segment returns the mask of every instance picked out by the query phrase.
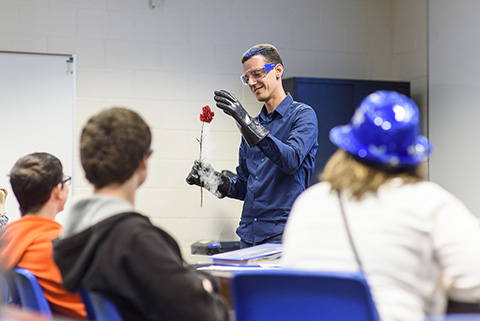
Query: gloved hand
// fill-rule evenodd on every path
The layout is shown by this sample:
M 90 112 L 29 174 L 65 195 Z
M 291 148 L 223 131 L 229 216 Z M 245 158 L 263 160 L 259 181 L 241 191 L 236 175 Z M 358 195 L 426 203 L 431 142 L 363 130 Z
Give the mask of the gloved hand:
M 216 102 L 216 106 L 235 119 L 243 136 L 250 147 L 256 146 L 264 137 L 270 132 L 262 126 L 257 120 L 251 117 L 234 95 L 225 90 L 214 91 L 214 99 Z
M 224 198 L 230 191 L 231 187 L 231 183 L 229 178 L 225 175 L 219 172 L 215 171 L 211 165 L 205 162 L 200 162 L 196 159 L 194 163 L 191 170 L 186 179 L 186 182 L 190 185 L 195 185 L 203 187 L 219 198 Z

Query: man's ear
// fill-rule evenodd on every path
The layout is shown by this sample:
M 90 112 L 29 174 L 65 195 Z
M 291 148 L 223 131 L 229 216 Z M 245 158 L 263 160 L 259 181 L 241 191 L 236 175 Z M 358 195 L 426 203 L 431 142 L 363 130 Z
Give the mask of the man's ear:
M 144 169 L 146 169 L 148 166 L 148 161 L 149 157 L 148 155 L 144 155 L 142 158 L 142 160 L 139 166 L 139 168 Z
M 51 194 L 51 197 L 54 197 L 56 199 L 60 199 L 61 197 L 62 189 L 63 185 L 62 183 L 58 183 L 57 185 L 53 187 Z
M 283 65 L 279 64 L 278 63 L 275 67 L 275 74 L 277 79 L 281 78 L 283 74 L 284 70 Z
M 147 178 L 148 166 L 148 160 L 149 156 L 148 155 L 144 155 L 136 171 L 135 172 L 136 177 L 137 175 L 138 181 L 138 186 L 142 185 L 146 179 Z
M 148 161 L 149 157 L 148 155 L 144 155 L 141 160 L 141 161 L 138 166 L 136 172 L 146 172 L 148 168 Z

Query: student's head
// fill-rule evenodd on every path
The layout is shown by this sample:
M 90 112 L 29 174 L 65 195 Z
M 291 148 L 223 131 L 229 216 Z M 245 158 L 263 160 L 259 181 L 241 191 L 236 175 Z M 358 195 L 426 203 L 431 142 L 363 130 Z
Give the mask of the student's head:
M 427 138 L 421 135 L 420 118 L 417 106 L 410 98 L 393 91 L 377 91 L 366 97 L 358 106 L 349 124 L 334 127 L 330 132 L 330 139 L 340 150 L 335 153 L 326 165 L 321 179 L 328 181 L 333 185 L 338 184 L 344 188 L 352 187 L 360 190 L 364 189 L 375 191 L 380 185 L 394 177 L 402 176 L 405 181 L 417 181 L 423 178 L 420 166 L 428 157 L 431 151 L 431 147 Z
M 283 89 L 281 81 L 281 77 L 283 74 L 283 62 L 277 50 L 273 45 L 267 44 L 260 44 L 253 47 L 246 51 L 242 57 L 241 61 L 243 65 L 242 83 L 249 86 L 251 90 L 259 101 L 267 101 L 277 89 Z
M 66 178 L 63 173 L 63 168 L 59 159 L 52 155 L 47 153 L 33 153 L 20 158 L 15 164 L 10 173 L 10 181 L 12 188 L 20 206 L 21 215 L 37 213 L 52 196 L 52 191 L 55 192 L 60 204 L 59 210 L 62 210 L 68 195 L 68 187 L 65 181 Z
M 121 184 L 128 180 L 137 170 L 144 159 L 144 157 L 148 157 L 150 153 L 151 137 L 151 132 L 149 127 L 141 117 L 135 112 L 126 108 L 114 107 L 103 111 L 89 119 L 83 130 L 81 137 L 80 150 L 81 162 L 86 174 L 86 178 L 98 189 L 111 184 Z

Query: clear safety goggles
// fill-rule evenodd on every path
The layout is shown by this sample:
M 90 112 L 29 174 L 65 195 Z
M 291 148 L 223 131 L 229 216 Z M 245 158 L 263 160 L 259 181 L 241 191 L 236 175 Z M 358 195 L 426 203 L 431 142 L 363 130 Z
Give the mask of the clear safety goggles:
M 240 77 L 242 82 L 245 86 L 247 86 L 250 78 L 251 77 L 254 79 L 259 79 L 264 77 L 278 64 L 274 63 L 267 63 L 269 64 L 265 64 L 261 67 L 256 69 L 250 69 L 248 70 Z

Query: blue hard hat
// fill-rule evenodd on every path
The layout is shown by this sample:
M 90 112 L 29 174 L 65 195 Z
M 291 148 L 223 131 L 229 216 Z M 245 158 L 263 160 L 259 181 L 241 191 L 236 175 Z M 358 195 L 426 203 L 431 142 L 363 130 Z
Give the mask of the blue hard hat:
M 358 106 L 349 124 L 337 126 L 330 130 L 330 140 L 338 147 L 364 160 L 394 168 L 409 167 L 415 166 L 426 160 L 431 151 L 431 146 L 427 138 L 420 134 L 421 128 L 419 111 L 416 105 L 410 98 L 393 91 L 377 91 L 364 98 Z

